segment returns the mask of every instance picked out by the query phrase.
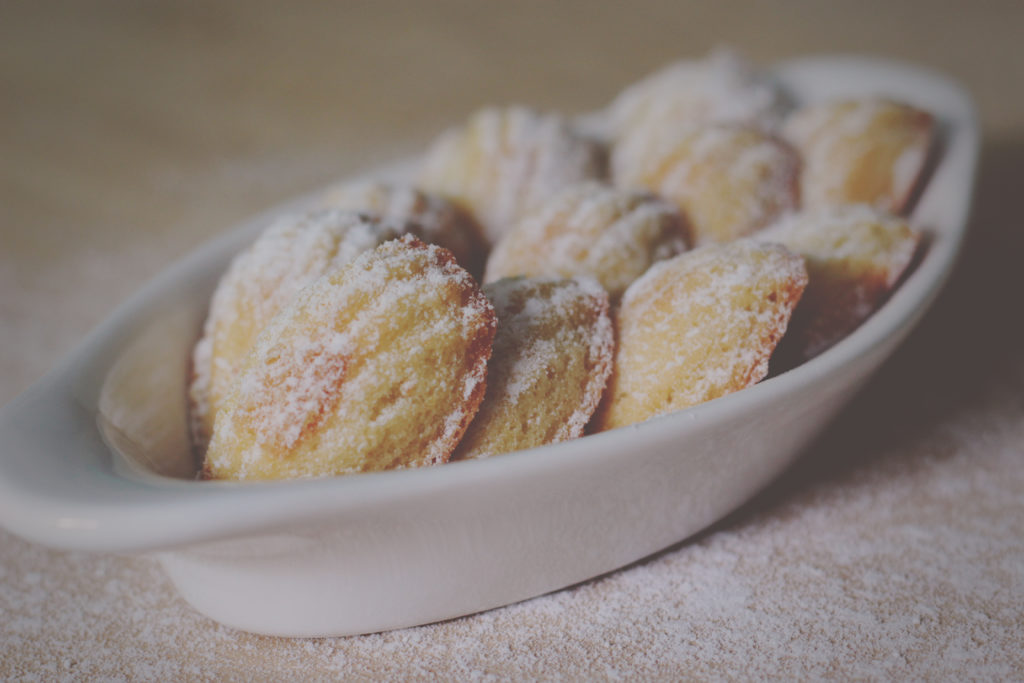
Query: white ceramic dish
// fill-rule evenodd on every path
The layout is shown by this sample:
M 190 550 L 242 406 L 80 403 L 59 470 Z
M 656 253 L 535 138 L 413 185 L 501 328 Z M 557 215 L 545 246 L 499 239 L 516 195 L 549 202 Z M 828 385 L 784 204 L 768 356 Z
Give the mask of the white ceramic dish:
M 558 589 L 625 565 L 694 534 L 736 507 L 783 470 L 904 338 L 944 283 L 964 237 L 979 146 L 976 118 L 969 96 L 950 80 L 918 68 L 865 58 L 832 57 L 797 60 L 780 65 L 772 72 L 800 103 L 843 95 L 884 94 L 908 101 L 937 114 L 943 131 L 939 159 L 913 217 L 931 235 L 923 260 L 886 305 L 853 334 L 811 362 L 736 394 L 631 427 L 511 455 L 432 468 L 296 482 L 246 483 L 190 481 L 194 466 L 186 439 L 185 388 L 188 350 L 195 339 L 211 292 L 227 261 L 268 222 L 264 215 L 207 245 L 154 280 L 96 330 L 73 355 L 0 413 L 0 523 L 23 537 L 55 547 L 98 551 L 155 553 L 186 600 L 213 619 L 248 631 L 293 636 L 355 634 L 425 623 L 492 608 Z

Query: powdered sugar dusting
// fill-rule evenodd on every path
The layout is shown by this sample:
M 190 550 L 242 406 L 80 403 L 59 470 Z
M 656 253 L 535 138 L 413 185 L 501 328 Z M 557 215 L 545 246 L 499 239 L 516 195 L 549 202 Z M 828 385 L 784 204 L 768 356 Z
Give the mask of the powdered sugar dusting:
M 579 437 L 597 406 L 611 369 L 614 342 L 606 292 L 593 279 L 509 278 L 486 285 L 484 291 L 495 307 L 499 323 L 489 370 L 487 392 L 479 413 L 455 455 L 460 458 L 485 457 L 513 450 L 532 447 Z
M 786 137 L 794 143 L 804 156 L 805 162 L 802 184 L 807 205 L 868 202 L 880 208 L 896 212 L 902 211 L 916 182 L 922 173 L 931 143 L 933 120 L 929 114 L 902 103 L 879 98 L 827 101 L 797 109 L 787 120 L 783 129 Z
M 645 272 L 652 263 L 678 254 L 686 248 L 684 221 L 674 206 L 647 193 L 626 191 L 597 183 L 584 183 L 569 187 L 551 197 L 516 225 L 495 247 L 488 261 L 485 282 L 516 275 L 539 276 L 582 276 L 595 278 L 606 288 L 613 299 L 617 299 L 630 283 Z
M 791 313 L 808 280 L 803 261 L 780 245 L 759 245 L 750 240 L 739 240 L 728 244 L 705 246 L 655 265 L 625 292 L 617 318 L 618 346 L 613 377 L 599 421 L 603 428 L 621 426 L 712 399 L 754 384 L 767 374 L 769 357 L 786 329 Z
M 710 125 L 686 131 L 664 134 L 653 144 L 645 138 L 628 138 L 614 148 L 612 160 L 616 183 L 626 187 L 636 187 L 651 190 L 675 202 L 682 208 L 690 222 L 695 244 L 722 242 L 748 235 L 766 225 L 783 212 L 795 209 L 798 203 L 799 156 L 781 140 L 753 128 L 731 125 Z
M 421 191 L 409 185 L 368 180 L 359 180 L 345 183 L 332 188 L 324 194 L 322 201 L 325 206 L 346 210 L 366 212 L 409 223 L 409 232 L 426 242 L 439 245 L 451 251 L 459 263 L 474 273 L 478 271 L 482 257 L 483 245 L 479 227 L 467 213 L 451 202 L 439 196 Z
M 259 442 L 272 444 L 275 448 L 289 449 L 294 447 L 302 434 L 315 427 L 337 397 L 333 389 L 343 380 L 347 356 L 353 352 L 353 342 L 349 335 L 339 334 L 325 328 L 323 335 L 294 343 L 278 344 L 269 352 L 265 372 L 258 375 L 250 372 L 243 375 L 238 391 L 248 397 L 241 419 L 253 424 Z M 287 401 L 276 400 L 280 396 L 289 397 Z
M 759 241 L 778 242 L 809 257 L 844 260 L 854 258 L 870 258 L 877 267 L 887 273 L 886 282 L 892 286 L 910 262 L 920 236 L 911 229 L 907 220 L 865 204 L 851 204 L 820 207 L 788 214 L 757 235 Z
M 608 119 L 614 136 L 619 137 L 642 128 L 652 133 L 715 122 L 753 124 L 769 128 L 775 124 L 782 107 L 782 96 L 771 84 L 757 76 L 749 64 L 733 51 L 719 48 L 701 60 L 683 60 L 665 67 L 625 89 L 609 107 Z
M 786 217 L 758 235 L 758 239 L 780 243 L 805 257 L 810 277 L 810 283 L 804 299 L 797 311 L 790 334 L 784 342 L 785 354 L 794 356 L 791 362 L 799 362 L 817 355 L 848 334 L 870 316 L 910 265 L 920 241 L 920 233 L 912 229 L 906 220 L 866 205 L 840 205 L 810 209 Z
M 456 264 L 449 253 L 406 236 L 364 254 L 312 283 L 263 332 L 242 376 L 216 424 L 206 463 L 213 476 L 253 477 L 310 476 L 445 462 L 481 399 L 494 324 L 493 311 L 470 275 Z
M 328 269 L 341 265 L 388 239 L 400 236 L 407 231 L 407 225 L 393 220 L 379 220 L 356 212 L 326 209 L 280 217 L 270 226 L 251 247 L 233 260 L 223 284 L 214 295 L 213 308 L 229 319 L 238 314 L 237 308 L 231 305 L 233 299 L 245 298 L 260 318 L 268 321 L 303 287 Z
M 249 248 L 234 258 L 214 293 L 202 336 L 193 353 L 193 381 L 190 388 L 191 414 L 194 441 L 201 451 L 205 450 L 219 406 L 226 397 L 259 333 L 295 296 L 303 287 L 328 270 L 347 263 L 363 252 L 408 231 L 409 224 L 395 219 L 374 217 L 349 211 L 326 209 L 282 216 L 275 220 Z
M 558 189 L 579 181 L 604 177 L 606 173 L 605 151 L 600 143 L 583 135 L 560 116 L 553 114 L 542 115 L 524 107 L 511 107 L 503 109 L 486 108 L 473 115 L 465 129 L 448 132 L 439 139 L 428 153 L 420 175 L 420 183 L 426 188 L 466 202 L 481 222 L 490 241 L 495 243 L 518 218 Z

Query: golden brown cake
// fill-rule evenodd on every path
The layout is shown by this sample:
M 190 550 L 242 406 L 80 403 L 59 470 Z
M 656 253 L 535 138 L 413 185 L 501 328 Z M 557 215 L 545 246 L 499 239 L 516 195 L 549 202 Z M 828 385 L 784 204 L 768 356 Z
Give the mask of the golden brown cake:
M 813 209 L 789 216 L 759 234 L 757 238 L 777 242 L 804 257 L 809 276 L 809 283 L 779 350 L 779 359 L 772 364 L 778 368 L 795 365 L 817 355 L 854 330 L 874 311 L 894 287 L 913 259 L 921 237 L 905 220 L 865 205 L 847 205 Z
M 563 118 L 554 114 L 542 115 L 524 107 L 486 108 L 474 113 L 465 125 L 442 135 L 430 149 L 420 171 L 418 185 L 424 189 L 456 201 L 469 210 L 483 226 L 486 237 L 492 245 L 527 211 L 562 187 L 589 179 L 600 179 L 606 176 L 606 151 L 603 144 L 582 134 Z
M 458 263 L 477 277 L 481 276 L 486 249 L 481 229 L 470 215 L 452 202 L 439 196 L 424 192 L 407 185 L 370 180 L 348 182 L 335 186 L 324 193 L 321 202 L 326 207 L 376 214 L 386 218 L 407 221 L 411 224 L 411 232 L 425 242 L 441 246 L 452 252 Z
M 767 374 L 769 358 L 782 335 L 808 279 L 803 260 L 780 245 L 762 245 L 746 239 L 727 244 L 706 246 L 656 264 L 627 290 L 615 319 L 617 347 L 612 376 L 593 425 L 597 431 L 628 425 L 738 391 L 759 381 Z
M 770 130 L 777 122 L 783 107 L 783 96 L 770 82 L 757 76 L 749 64 L 735 53 L 726 49 L 717 49 L 703 59 L 678 61 L 659 70 L 623 90 L 607 109 L 608 126 L 613 140 L 636 135 L 664 136 L 666 132 L 713 123 L 750 124 Z
M 614 147 L 612 160 L 615 183 L 619 186 L 649 190 L 673 202 L 681 208 L 688 221 L 694 245 L 726 242 L 751 234 L 799 205 L 799 185 L 800 161 L 795 151 L 782 141 L 753 127 L 715 124 L 675 134 L 667 132 L 652 145 L 643 140 L 626 139 Z
M 935 123 L 932 115 L 908 105 L 884 99 L 866 99 L 830 101 L 803 107 L 794 112 L 785 123 L 783 134 L 802 154 L 804 161 L 801 184 L 805 207 L 850 203 L 867 203 L 893 213 L 904 212 L 923 173 L 935 133 Z
M 484 293 L 494 305 L 498 320 L 498 329 L 488 370 L 486 395 L 478 412 L 452 459 L 480 458 L 580 437 L 599 402 L 611 368 L 614 343 L 607 293 L 592 279 L 508 278 L 484 285 Z
M 276 219 L 253 244 L 234 259 L 215 290 L 202 336 L 193 353 L 193 378 L 190 388 L 191 416 L 193 439 L 200 453 L 206 448 L 217 412 L 262 329 L 302 288 L 330 269 L 346 263 L 365 251 L 406 232 L 409 227 L 406 223 L 345 211 L 326 209 L 297 214 L 289 214 Z
M 489 256 L 484 281 L 491 282 L 504 277 L 529 276 L 594 277 L 606 289 L 613 300 L 617 300 L 629 284 L 645 272 L 654 262 L 674 256 L 687 248 L 684 221 L 676 207 L 648 193 L 624 190 L 593 182 L 568 187 L 550 198 L 525 217 L 499 241 Z
M 262 333 L 216 419 L 203 473 L 209 478 L 260 479 L 311 477 L 446 463 L 484 396 L 486 367 L 496 328 L 495 312 L 469 273 L 457 265 L 450 252 L 408 236 L 386 243 L 322 277 L 305 289 Z
M 784 94 L 729 51 L 717 51 L 705 59 L 674 63 L 624 90 L 605 111 L 574 120 L 521 107 L 484 108 L 434 142 L 419 167 L 414 185 L 371 180 L 341 184 L 321 196 L 322 210 L 282 218 L 232 263 L 215 292 L 201 340 L 194 349 L 191 425 L 207 477 L 242 479 L 307 477 L 419 466 L 531 448 L 596 431 L 624 426 L 741 390 L 763 379 L 770 369 L 789 368 L 823 351 L 861 324 L 884 300 L 912 261 L 921 235 L 889 212 L 906 210 L 922 178 L 936 129 L 931 114 L 879 97 L 818 103 L 797 109 L 781 126 Z

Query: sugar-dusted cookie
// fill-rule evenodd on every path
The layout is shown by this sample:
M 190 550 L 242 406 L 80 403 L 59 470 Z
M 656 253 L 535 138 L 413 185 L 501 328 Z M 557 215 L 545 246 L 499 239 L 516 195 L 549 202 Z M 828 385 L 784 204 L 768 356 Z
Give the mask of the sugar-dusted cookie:
M 724 242 L 746 236 L 767 225 L 783 213 L 798 207 L 800 162 L 797 153 L 781 140 L 753 127 L 716 124 L 674 134 L 667 132 L 653 145 L 633 146 L 629 139 L 614 147 L 612 161 L 616 185 L 652 191 L 676 203 L 687 217 L 694 245 Z
M 483 226 L 486 236 L 491 243 L 496 242 L 518 218 L 548 196 L 563 187 L 583 180 L 604 178 L 606 174 L 606 151 L 603 144 L 582 134 L 566 120 L 555 114 L 542 115 L 523 107 L 485 108 L 473 114 L 465 125 L 442 135 L 429 150 L 420 172 L 418 185 L 424 189 L 452 199 L 469 209 Z
M 508 278 L 484 285 L 484 292 L 495 307 L 498 319 L 498 330 L 488 371 L 486 395 L 478 413 L 452 459 L 479 458 L 579 437 L 599 402 L 611 368 L 614 341 L 607 294 L 595 281 L 585 278 L 569 279 L 547 278 Z
M 458 263 L 477 276 L 481 274 L 486 250 L 481 229 L 467 212 L 452 202 L 441 197 L 418 190 L 408 185 L 371 180 L 362 180 L 339 184 L 324 193 L 321 202 L 324 206 L 379 215 L 387 218 L 411 222 L 410 231 L 425 242 L 441 246 L 452 252 Z
M 784 330 L 808 280 L 802 259 L 779 245 L 762 245 L 746 239 L 727 244 L 702 247 L 655 265 L 626 291 L 616 318 L 617 348 L 612 376 L 595 419 L 595 429 L 602 430 L 628 425 L 738 391 L 760 381 L 767 373 L 769 359 Z
M 765 79 L 759 77 L 747 62 L 734 52 L 726 49 L 717 49 L 703 59 L 678 61 L 659 70 L 623 90 L 606 111 L 607 124 L 614 139 L 640 135 L 656 138 L 669 131 L 712 123 L 732 123 L 756 125 L 767 130 L 776 124 L 782 110 L 784 98 L 778 89 Z
M 809 282 L 773 364 L 795 365 L 817 355 L 854 330 L 872 313 L 894 287 L 912 260 L 920 241 L 920 234 L 909 226 L 906 220 L 865 205 L 847 205 L 812 209 L 786 217 L 773 226 L 759 233 L 757 238 L 780 243 L 805 258 Z
M 894 213 L 904 212 L 923 173 L 935 133 L 935 122 L 931 114 L 908 105 L 885 99 L 867 98 L 829 101 L 797 109 L 784 124 L 783 134 L 802 154 L 804 161 L 801 184 L 804 206 L 811 207 L 831 204 L 866 203 Z
M 512 276 L 587 276 L 597 279 L 614 300 L 618 299 L 629 284 L 645 272 L 654 262 L 674 256 L 687 248 L 684 220 L 675 206 L 648 193 L 623 190 L 595 182 L 589 182 L 568 187 L 551 197 L 517 223 L 497 244 L 488 258 L 485 283 Z
M 259 479 L 310 477 L 438 464 L 447 461 L 484 396 L 486 367 L 496 328 L 494 311 L 471 275 L 456 264 L 450 252 L 407 236 L 386 243 L 322 277 L 303 290 L 262 333 L 216 419 L 203 473 L 210 478 Z
M 324 209 L 280 217 L 247 249 L 234 259 L 215 290 L 202 336 L 193 353 L 193 379 L 190 387 L 191 423 L 194 441 L 201 453 L 209 440 L 216 414 L 262 329 L 302 288 L 330 269 L 348 262 L 361 253 L 406 232 L 410 227 L 404 223 L 346 211 Z

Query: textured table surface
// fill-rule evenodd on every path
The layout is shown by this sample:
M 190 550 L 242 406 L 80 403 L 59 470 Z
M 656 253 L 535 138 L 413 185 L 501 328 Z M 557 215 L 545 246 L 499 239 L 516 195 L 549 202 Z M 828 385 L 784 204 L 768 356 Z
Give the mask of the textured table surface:
M 949 286 L 924 323 L 847 412 L 787 473 L 754 501 L 698 537 L 595 581 L 506 608 L 426 627 L 354 638 L 290 640 L 254 636 L 217 625 L 188 608 L 151 559 L 50 551 L 0 531 L 0 679 L 299 680 L 342 677 L 455 678 L 779 677 L 1024 679 L 1024 282 L 1020 193 L 1024 180 L 1024 65 L 1019 44 L 1022 3 L 869 2 L 727 3 L 351 3 L 341 4 L 5 3 L 0 6 L 0 403 L 6 403 L 39 377 L 121 301 L 161 268 L 241 218 L 337 177 L 420 150 L 436 132 L 484 103 L 522 102 L 573 113 L 601 106 L 623 85 L 673 58 L 700 55 L 720 42 L 740 47 L 759 65 L 798 55 L 828 52 L 872 53 L 924 63 L 964 81 L 977 98 L 984 126 L 984 151 L 973 226 L 965 254 Z

